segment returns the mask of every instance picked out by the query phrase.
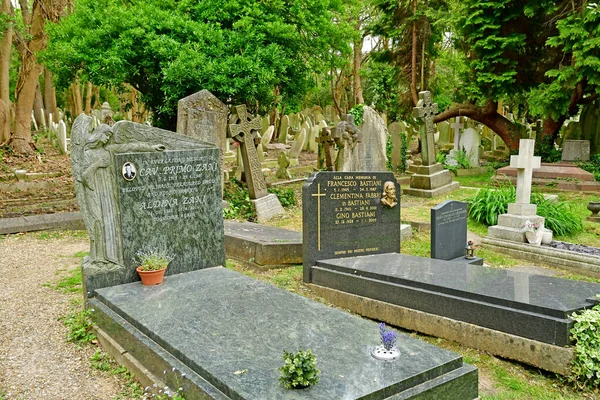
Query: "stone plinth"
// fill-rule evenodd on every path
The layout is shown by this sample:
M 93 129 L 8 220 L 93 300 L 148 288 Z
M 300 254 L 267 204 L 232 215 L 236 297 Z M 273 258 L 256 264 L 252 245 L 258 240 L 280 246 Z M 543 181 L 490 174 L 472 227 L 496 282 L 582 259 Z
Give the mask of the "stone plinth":
M 438 163 L 429 166 L 415 165 L 409 167 L 409 172 L 413 173 L 410 183 L 410 188 L 403 188 L 403 193 L 409 195 L 417 197 L 434 197 L 456 190 L 460 186 L 458 182 L 453 182 L 449 171 L 445 169 L 442 164 Z
M 525 204 L 513 203 L 508 205 L 508 213 L 499 215 L 498 218 L 498 225 L 488 227 L 488 237 L 518 242 L 526 242 L 524 226 L 528 220 L 534 223 L 543 224 L 545 218 L 536 215 L 537 206 L 534 204 Z

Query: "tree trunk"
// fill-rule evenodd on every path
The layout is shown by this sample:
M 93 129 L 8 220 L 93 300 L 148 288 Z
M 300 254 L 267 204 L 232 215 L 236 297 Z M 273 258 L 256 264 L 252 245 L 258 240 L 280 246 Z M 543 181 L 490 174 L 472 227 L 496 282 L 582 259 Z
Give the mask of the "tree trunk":
M 81 93 L 79 80 L 77 79 L 75 83 L 72 86 L 74 104 L 75 116 L 73 117 L 76 117 L 82 113 L 83 113 L 82 97 Z
M 12 46 L 13 27 L 12 23 L 8 23 L 7 28 L 2 34 L 2 39 L 0 43 L 0 144 L 5 143 L 10 139 L 10 100 L 9 81 L 10 61 Z M 2 0 L 2 14 L 10 16 L 14 15 L 10 0 Z
M 470 118 L 485 125 L 499 135 L 511 151 L 519 149 L 520 134 L 516 125 L 501 115 L 497 111 L 497 103 L 490 100 L 484 109 L 471 104 L 463 104 L 455 106 L 447 110 L 442 112 L 434 117 L 433 122 L 438 123 L 453 117 L 461 116 Z
M 354 48 L 353 65 L 353 100 L 355 104 L 364 104 L 363 94 L 361 80 L 359 73 L 362 61 L 362 55 L 363 37 L 361 33 L 360 38 L 354 40 L 353 44 Z M 360 34 L 360 21 L 355 28 Z
M 92 92 L 93 86 L 92 88 L 92 84 L 89 80 L 87 83 L 87 88 L 85 98 L 85 114 L 90 115 L 91 115 L 91 108 Z
M 416 106 L 418 102 L 418 95 L 416 89 L 416 72 L 417 64 L 416 66 L 417 54 L 417 23 L 416 19 L 417 7 L 417 0 L 412 0 L 413 16 L 414 20 L 412 26 L 412 42 L 411 51 L 412 55 L 411 64 L 411 81 L 410 86 L 411 94 L 414 106 Z
M 42 71 L 42 67 L 36 63 L 37 59 L 35 53 L 28 53 L 28 56 L 22 59 L 21 69 L 17 85 L 17 98 L 15 110 L 15 130 L 11 140 L 11 146 L 16 154 L 31 154 L 33 149 L 32 145 L 31 128 L 31 113 L 34 104 L 36 88 Z
M 130 96 L 132 107 L 131 112 L 132 110 L 132 122 L 139 122 L 139 112 L 137 100 L 137 92 L 135 88 L 131 87 Z
M 39 130 L 42 130 L 46 125 L 44 120 L 45 118 L 43 110 L 44 106 L 43 101 L 41 90 L 41 86 L 38 78 L 38 83 L 36 87 L 35 97 L 34 100 L 33 113 Z
M 56 100 L 55 89 L 53 83 L 53 79 L 52 72 L 46 68 L 44 70 L 44 104 L 45 112 L 46 124 L 49 128 L 49 114 L 53 114 L 53 121 L 58 123 L 58 117 L 56 111 Z

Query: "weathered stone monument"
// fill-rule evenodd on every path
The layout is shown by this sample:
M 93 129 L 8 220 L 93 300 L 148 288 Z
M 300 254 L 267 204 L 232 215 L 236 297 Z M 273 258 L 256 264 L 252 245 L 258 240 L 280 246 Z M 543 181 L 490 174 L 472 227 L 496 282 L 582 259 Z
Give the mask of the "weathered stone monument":
M 479 132 L 473 128 L 467 128 L 461 136 L 459 145 L 462 150 L 464 150 L 470 161 L 470 165 L 472 168 L 479 167 L 480 151 L 481 138 Z
M 464 124 L 462 121 L 462 117 L 458 116 L 460 117 L 456 117 L 455 121 L 450 125 L 454 132 L 453 139 L 453 149 L 450 150 L 446 158 L 446 163 L 449 165 L 458 165 L 456 158 L 456 152 L 460 150 L 461 129 L 464 128 Z
M 437 205 L 430 210 L 431 218 L 431 235 L 430 239 L 431 249 L 431 257 L 435 259 L 465 262 L 471 264 L 483 265 L 483 259 L 478 257 L 471 259 L 465 258 L 465 248 L 467 244 L 467 203 L 458 201 L 448 200 Z
M 438 109 L 437 104 L 431 102 L 431 95 L 429 91 L 419 92 L 419 101 L 417 105 L 414 109 L 415 116 L 424 120 L 425 124 L 425 131 L 421 134 L 422 156 L 422 165 L 411 165 L 408 171 L 413 172 L 410 183 L 410 188 L 403 188 L 403 193 L 413 196 L 420 197 L 433 197 L 453 191 L 459 187 L 459 182 L 453 182 L 449 171 L 445 169 L 442 164 L 436 163 L 435 152 L 433 118 Z
M 590 158 L 590 140 L 564 140 L 563 144 L 562 157 L 562 161 L 588 161 Z
M 278 162 L 278 168 L 276 173 L 276 177 L 280 179 L 290 179 L 292 178 L 288 168 L 290 166 L 290 162 L 287 157 L 285 153 L 283 151 L 279 153 L 279 154 L 277 162 Z
M 248 114 L 245 105 L 235 107 L 229 122 L 229 131 L 230 137 L 238 143 L 242 157 L 245 176 L 250 198 L 255 207 L 257 214 L 257 220 L 260 222 L 266 221 L 276 215 L 283 214 L 284 211 L 276 195 L 272 194 L 268 194 L 266 182 L 262 170 L 257 153 L 256 146 L 260 141 L 258 133 L 262 126 L 260 117 L 252 118 Z
M 226 106 L 211 93 L 207 90 L 202 90 L 187 97 L 180 99 L 178 103 L 177 128 L 177 133 L 195 138 L 202 141 L 215 145 L 219 149 L 220 159 L 219 157 L 221 171 L 223 174 L 224 157 L 226 149 L 227 131 L 227 119 L 228 111 Z
M 354 125 L 354 116 L 347 114 L 344 121 L 339 122 L 332 130 L 332 135 L 336 144 L 338 147 L 338 151 L 335 163 L 335 171 L 353 171 L 357 170 L 358 160 L 358 153 L 353 151 L 357 145 L 361 140 L 360 130 Z
M 334 171 L 335 153 L 335 140 L 331 134 L 331 130 L 327 127 L 322 127 L 320 133 L 316 140 L 319 146 L 318 149 L 318 158 L 317 169 L 325 169 L 329 171 Z
M 488 237 L 518 242 L 526 242 L 525 233 L 525 225 L 527 221 L 543 225 L 544 218 L 536 215 L 537 207 L 535 204 L 530 204 L 533 169 L 541 168 L 541 158 L 534 155 L 534 148 L 535 140 L 529 139 L 520 139 L 519 154 L 511 156 L 510 163 L 510 167 L 517 169 L 516 202 L 508 205 L 508 213 L 499 215 L 498 218 L 498 225 L 488 227 Z
M 82 114 L 74 122 L 72 131 L 71 154 L 76 194 L 90 238 L 90 254 L 83 260 L 83 279 L 86 296 L 93 297 L 95 289 L 137 281 L 135 254 L 153 247 L 162 249 L 175 256 L 167 271 L 169 275 L 220 265 L 225 262 L 223 238 L 223 219 L 219 197 L 220 183 L 218 152 L 215 146 L 181 135 L 129 121 L 119 121 L 112 128 L 103 124 L 91 131 L 91 118 Z M 198 223 L 207 227 L 205 231 L 197 230 Z

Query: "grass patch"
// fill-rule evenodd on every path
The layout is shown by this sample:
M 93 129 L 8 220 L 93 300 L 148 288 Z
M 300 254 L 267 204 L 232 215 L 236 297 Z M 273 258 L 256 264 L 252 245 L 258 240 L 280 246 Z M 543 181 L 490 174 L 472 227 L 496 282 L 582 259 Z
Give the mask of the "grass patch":
M 42 231 L 33 233 L 34 237 L 40 240 L 50 240 L 57 239 L 74 238 L 81 239 L 88 238 L 88 234 L 87 231 L 78 230 L 72 231 Z
M 401 242 L 401 253 L 415 256 L 424 257 L 430 257 L 430 232 L 413 232 L 413 234 L 409 240 L 405 240 Z
M 460 186 L 471 187 L 483 187 L 489 184 L 490 181 L 495 172 L 492 168 L 485 173 L 480 175 L 472 176 L 457 176 L 453 177 L 453 181 L 458 181 L 460 184 Z
M 98 348 L 94 354 L 90 358 L 90 363 L 93 368 L 111 375 L 116 375 L 123 384 L 123 388 L 121 394 L 114 399 L 128 399 L 132 398 L 139 399 L 144 395 L 144 390 L 141 385 L 141 384 L 136 381 L 132 373 L 125 367 L 120 365 L 110 356 L 99 348 Z
M 81 268 L 78 266 L 68 271 L 66 275 L 61 277 L 55 284 L 51 283 L 47 283 L 43 284 L 43 286 L 52 288 L 64 294 L 75 293 L 82 293 L 82 279 Z

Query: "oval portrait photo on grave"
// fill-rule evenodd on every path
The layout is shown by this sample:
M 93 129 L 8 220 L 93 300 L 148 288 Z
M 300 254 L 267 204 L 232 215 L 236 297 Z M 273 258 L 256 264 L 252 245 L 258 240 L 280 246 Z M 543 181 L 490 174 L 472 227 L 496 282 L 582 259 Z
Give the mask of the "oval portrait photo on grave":
M 122 167 L 122 175 L 124 179 L 128 181 L 132 181 L 136 176 L 136 169 L 135 165 L 131 162 L 125 162 Z

